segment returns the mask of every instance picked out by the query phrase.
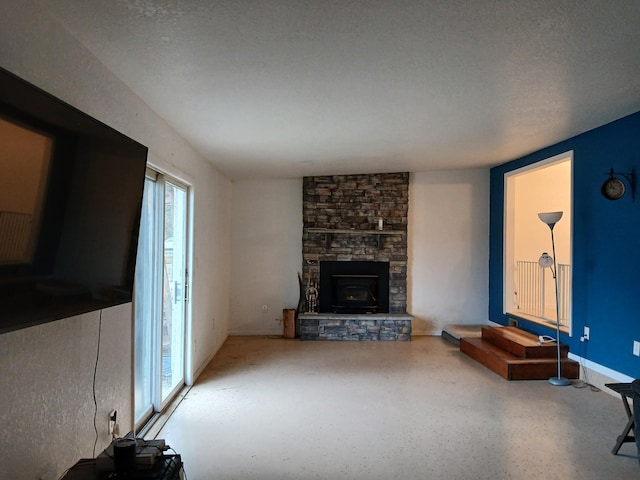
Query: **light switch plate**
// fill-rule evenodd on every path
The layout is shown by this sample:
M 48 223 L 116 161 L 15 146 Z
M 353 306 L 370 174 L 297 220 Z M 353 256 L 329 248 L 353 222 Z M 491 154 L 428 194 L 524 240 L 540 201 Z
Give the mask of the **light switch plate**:
M 633 346 L 633 354 L 636 356 L 640 356 L 640 342 L 638 341 L 634 341 Z

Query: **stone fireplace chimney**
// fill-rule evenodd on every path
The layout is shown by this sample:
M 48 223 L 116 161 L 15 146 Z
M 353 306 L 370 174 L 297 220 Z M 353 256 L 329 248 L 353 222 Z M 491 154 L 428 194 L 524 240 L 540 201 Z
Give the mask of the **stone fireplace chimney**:
M 382 288 L 383 295 L 389 295 L 382 302 L 387 313 L 406 313 L 407 269 L 407 228 L 409 173 L 386 173 L 379 174 L 345 175 L 304 177 L 303 182 L 303 285 L 318 285 L 319 305 L 326 305 L 326 297 L 332 289 L 326 281 L 321 282 L 321 270 L 324 263 L 333 265 L 337 262 L 382 262 L 388 264 L 388 285 Z

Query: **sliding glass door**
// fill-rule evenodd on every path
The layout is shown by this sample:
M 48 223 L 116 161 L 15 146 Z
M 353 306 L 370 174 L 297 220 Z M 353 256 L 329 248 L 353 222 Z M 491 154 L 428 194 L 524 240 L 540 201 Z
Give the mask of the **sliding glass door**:
M 187 255 L 187 187 L 156 172 L 149 171 L 145 184 L 136 272 L 135 305 L 135 422 L 137 431 L 155 412 L 160 412 L 184 384 L 187 277 L 186 261 Z
M 186 286 L 186 210 L 187 198 L 186 189 L 167 181 L 165 185 L 163 278 L 162 327 L 162 368 L 161 399 L 164 403 L 175 390 L 184 384 L 184 358 Z

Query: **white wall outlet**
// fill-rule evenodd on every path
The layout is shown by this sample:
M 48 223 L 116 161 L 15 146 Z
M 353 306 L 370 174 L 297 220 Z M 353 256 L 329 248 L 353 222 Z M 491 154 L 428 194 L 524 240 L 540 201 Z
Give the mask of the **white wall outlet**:
M 586 326 L 584 326 L 583 334 L 584 340 L 587 340 L 587 342 L 590 338 L 590 328 Z
M 638 341 L 634 341 L 633 346 L 633 355 L 638 356 L 640 356 L 640 342 Z

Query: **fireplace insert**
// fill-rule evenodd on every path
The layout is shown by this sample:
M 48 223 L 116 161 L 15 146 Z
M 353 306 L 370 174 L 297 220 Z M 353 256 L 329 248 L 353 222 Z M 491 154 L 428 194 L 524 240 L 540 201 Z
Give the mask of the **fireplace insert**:
M 324 313 L 360 314 L 365 313 L 389 313 L 389 262 L 357 261 L 334 262 L 322 261 L 320 267 L 319 310 Z
M 332 275 L 332 310 L 337 313 L 376 313 L 378 309 L 378 275 Z

